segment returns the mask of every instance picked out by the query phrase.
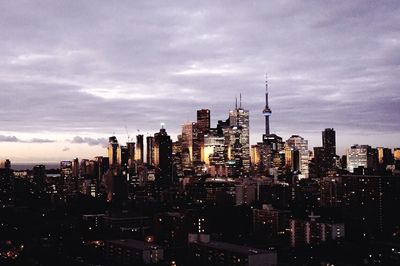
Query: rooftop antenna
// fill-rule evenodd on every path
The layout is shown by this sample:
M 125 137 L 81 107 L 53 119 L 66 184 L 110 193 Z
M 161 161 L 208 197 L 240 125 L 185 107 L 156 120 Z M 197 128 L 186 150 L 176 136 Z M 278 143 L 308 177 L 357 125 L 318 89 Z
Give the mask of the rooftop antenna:
M 266 78 L 265 83 L 266 87 L 266 91 L 268 94 L 268 75 L 266 71 Z
M 240 104 L 239 108 L 242 108 L 242 97 L 240 92 Z

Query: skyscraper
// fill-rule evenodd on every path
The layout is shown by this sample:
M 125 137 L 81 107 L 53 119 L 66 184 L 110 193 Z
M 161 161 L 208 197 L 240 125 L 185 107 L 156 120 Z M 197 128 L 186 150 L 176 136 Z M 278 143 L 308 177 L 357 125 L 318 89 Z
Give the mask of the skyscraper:
M 336 163 L 338 159 L 336 152 L 336 136 L 334 128 L 326 128 L 322 133 L 322 147 L 314 147 L 314 154 L 315 172 L 317 176 L 322 177 L 326 175 L 328 171 L 336 169 Z
M 131 170 L 135 168 L 135 143 L 133 142 L 127 142 L 128 156 L 128 165 Z
M 200 148 L 198 136 L 198 128 L 196 123 L 195 122 L 191 122 L 182 125 L 182 151 L 183 161 L 184 167 L 192 167 L 194 162 L 200 162 L 201 160 Z
M 208 109 L 200 109 L 202 110 L 197 110 L 197 123 L 198 137 L 198 141 L 200 152 L 201 161 L 205 161 L 206 159 L 204 153 L 204 135 L 208 133 L 210 129 L 210 110 Z
M 60 172 L 61 178 L 62 178 L 64 182 L 72 178 L 72 172 L 73 174 L 72 167 L 72 161 L 61 161 L 60 164 Z
M 167 133 L 163 126 L 162 127 L 159 132 L 154 134 L 154 155 L 153 153 L 154 159 L 154 164 L 157 169 L 156 183 L 160 186 L 163 187 L 167 186 L 172 183 L 172 142 L 170 137 Z
M 249 110 L 242 109 L 242 105 L 241 94 L 240 97 L 240 103 L 238 108 L 236 101 L 235 109 L 229 112 L 230 134 L 230 141 L 229 145 L 232 152 L 234 147 L 237 140 L 239 141 L 241 148 L 240 147 L 241 153 L 241 166 L 239 166 L 243 168 L 243 173 L 249 173 L 250 167 L 250 150 L 249 127 Z M 234 159 L 231 152 L 231 160 Z M 239 146 L 236 144 L 236 151 L 238 151 L 237 146 Z M 236 157 L 238 156 L 236 153 Z
M 143 135 L 140 135 L 140 134 L 136 136 L 136 144 L 135 159 L 137 163 L 143 163 L 144 155 L 144 150 L 143 152 L 144 147 L 143 140 Z
M 109 138 L 108 152 L 109 162 L 109 169 L 114 173 L 112 174 L 117 175 L 119 171 L 120 167 L 121 159 L 120 149 L 118 141 L 116 137 L 114 136 L 110 137 Z
M 335 130 L 332 128 L 326 128 L 322 133 L 322 142 L 326 158 L 326 162 L 327 162 L 329 168 L 332 168 L 334 165 L 336 154 L 336 137 Z
M 272 112 L 270 108 L 269 109 L 268 94 L 268 82 L 267 73 L 266 75 L 266 82 L 265 80 L 266 91 L 265 95 L 266 99 L 265 99 L 266 101 L 265 106 L 263 110 L 263 114 L 265 118 L 265 134 L 268 135 L 270 134 L 270 132 L 269 117 L 271 116 Z
M 150 136 L 147 136 L 146 139 L 146 163 L 150 165 L 154 165 L 153 155 L 154 137 Z
M 303 138 L 300 136 L 296 135 L 292 135 L 286 142 L 286 146 L 298 151 L 299 155 L 298 160 L 299 158 L 298 166 L 299 164 L 299 169 L 303 178 L 308 178 L 309 176 L 309 158 L 308 141 Z

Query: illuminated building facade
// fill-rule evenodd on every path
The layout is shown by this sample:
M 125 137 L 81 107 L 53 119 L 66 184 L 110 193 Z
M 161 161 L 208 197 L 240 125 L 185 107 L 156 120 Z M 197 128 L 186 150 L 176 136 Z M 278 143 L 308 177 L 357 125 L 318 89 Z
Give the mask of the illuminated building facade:
M 309 176 L 309 158 L 308 141 L 303 138 L 300 136 L 296 135 L 292 135 L 286 142 L 286 147 L 290 148 L 296 151 L 298 151 L 298 158 L 299 162 L 292 163 L 294 164 L 298 164 L 300 173 L 300 178 L 308 178 Z
M 241 169 L 239 171 L 244 175 L 248 175 L 250 168 L 250 149 L 249 126 L 249 111 L 242 108 L 241 100 L 240 96 L 240 103 L 239 108 L 236 103 L 235 109 L 229 112 L 229 122 L 230 126 L 229 139 L 229 144 L 230 154 L 228 154 L 230 160 L 240 161 L 240 165 L 236 165 Z M 232 151 L 235 150 L 235 152 Z
M 136 162 L 140 164 L 144 162 L 144 150 L 143 135 L 140 135 L 140 134 L 136 136 L 136 145 L 135 158 Z
M 200 151 L 200 158 L 201 162 L 206 160 L 204 153 L 204 136 L 209 132 L 210 128 L 210 110 L 208 109 L 200 109 L 202 110 L 197 110 L 197 124 L 196 122 L 197 129 L 198 143 Z
M 121 153 L 120 148 L 117 138 L 114 136 L 113 136 L 109 138 L 108 152 L 109 164 L 110 167 L 108 168 L 114 173 L 112 174 L 117 175 L 119 171 L 120 167 L 121 159 L 120 161 L 121 156 L 120 151 Z
M 361 167 L 366 168 L 375 169 L 377 168 L 378 158 L 378 153 L 376 149 L 372 149 L 371 146 L 367 145 L 360 145 L 356 144 L 347 150 L 347 168 L 349 172 L 353 173 L 356 168 Z
M 147 136 L 146 139 L 146 163 L 149 165 L 154 165 L 153 156 L 154 139 L 155 138 L 151 136 Z
M 197 163 L 201 161 L 201 154 L 200 145 L 198 137 L 198 131 L 197 124 L 194 122 L 190 123 L 187 123 L 182 125 L 182 161 L 183 165 L 185 168 L 189 168 L 193 166 L 193 163 Z
M 65 182 L 67 179 L 71 179 L 72 175 L 72 161 L 61 161 L 60 164 L 60 171 L 61 177 Z
M 263 140 L 262 144 L 260 144 L 262 169 L 264 173 L 268 175 L 272 175 L 276 177 L 279 172 L 283 171 L 283 167 L 285 166 L 284 147 L 284 143 L 281 137 L 275 134 L 268 134 L 270 135 L 263 134 Z
M 128 167 L 132 172 L 135 168 L 135 143 L 133 142 L 127 142 L 126 144 L 128 155 Z
M 394 161 L 394 159 L 392 151 L 390 148 L 378 147 L 375 149 L 377 150 L 378 158 L 378 166 L 379 168 L 385 170 L 388 165 L 392 165 Z
M 159 132 L 154 134 L 154 147 L 153 149 L 154 165 L 156 168 L 157 173 L 156 176 L 156 183 L 160 186 L 166 186 L 172 183 L 172 142 L 170 137 L 167 133 L 163 126 L 162 127 Z
M 400 148 L 395 148 L 394 151 L 393 156 L 394 154 L 394 163 L 397 170 L 400 170 Z

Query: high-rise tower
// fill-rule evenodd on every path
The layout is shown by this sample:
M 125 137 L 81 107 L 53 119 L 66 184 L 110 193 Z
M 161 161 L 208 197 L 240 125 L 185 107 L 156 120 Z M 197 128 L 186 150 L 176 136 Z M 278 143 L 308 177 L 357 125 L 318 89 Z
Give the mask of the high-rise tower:
M 240 99 L 239 108 L 235 103 L 235 109 L 229 112 L 229 145 L 231 152 L 229 156 L 232 161 L 234 156 L 233 151 L 234 147 L 237 137 L 239 137 L 239 141 L 241 145 L 241 163 L 240 168 L 244 168 L 239 172 L 243 173 L 248 174 L 250 170 L 250 141 L 249 136 L 250 138 L 249 125 L 249 110 L 242 108 L 242 103 L 241 96 L 240 94 Z
M 266 91 L 265 95 L 266 99 L 265 108 L 263 110 L 263 114 L 265 117 L 265 134 L 268 135 L 270 134 L 270 132 L 269 117 L 271 116 L 272 112 L 270 108 L 269 109 L 268 96 L 268 78 L 266 73 L 266 84 L 265 82 L 266 87 Z
M 144 159 L 144 150 L 143 135 L 140 134 L 136 136 L 137 142 L 136 142 L 135 159 L 137 162 L 138 163 L 143 163 Z
M 167 133 L 163 125 L 162 126 L 159 132 L 154 134 L 154 145 L 153 147 L 154 165 L 156 168 L 157 173 L 156 182 L 161 187 L 170 185 L 172 182 L 172 142 L 170 137 Z

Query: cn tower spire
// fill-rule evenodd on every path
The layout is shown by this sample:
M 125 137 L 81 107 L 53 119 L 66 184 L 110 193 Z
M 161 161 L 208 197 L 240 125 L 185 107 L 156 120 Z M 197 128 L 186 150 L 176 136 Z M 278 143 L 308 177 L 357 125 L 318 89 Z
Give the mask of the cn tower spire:
M 266 99 L 265 97 L 266 102 L 265 103 L 265 107 L 263 110 L 263 114 L 265 117 L 265 134 L 267 135 L 271 134 L 270 133 L 269 116 L 270 117 L 272 112 L 270 108 L 269 109 L 268 96 L 268 77 L 266 72 L 266 77 L 265 86 L 266 90 L 265 95 Z

